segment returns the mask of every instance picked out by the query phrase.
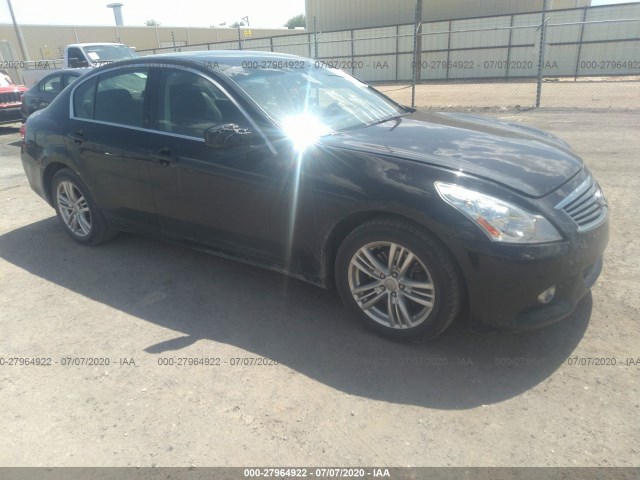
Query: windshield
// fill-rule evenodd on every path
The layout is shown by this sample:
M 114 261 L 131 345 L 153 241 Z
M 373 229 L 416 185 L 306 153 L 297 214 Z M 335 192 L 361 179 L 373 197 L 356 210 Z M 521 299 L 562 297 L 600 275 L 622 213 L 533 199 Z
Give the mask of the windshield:
M 135 53 L 128 47 L 124 45 L 94 45 L 92 46 L 84 46 L 83 49 L 91 61 L 95 63 L 112 62 L 123 60 L 136 57 Z
M 339 70 L 327 68 L 301 61 L 267 61 L 266 64 L 291 64 L 294 68 L 251 68 L 266 62 L 247 61 L 238 66 L 223 68 L 225 74 L 229 76 L 275 120 L 283 126 L 298 123 L 302 129 L 306 125 L 324 129 L 325 133 L 368 125 L 408 113 L 365 84 Z

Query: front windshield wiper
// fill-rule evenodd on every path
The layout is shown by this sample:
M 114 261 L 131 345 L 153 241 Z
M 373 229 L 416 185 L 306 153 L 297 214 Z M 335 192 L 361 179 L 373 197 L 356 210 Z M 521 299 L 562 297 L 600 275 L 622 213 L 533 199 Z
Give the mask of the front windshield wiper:
M 384 123 L 388 121 L 396 120 L 411 113 L 412 112 L 407 112 L 405 113 L 396 115 L 383 118 L 383 119 L 378 120 L 371 123 L 366 124 L 365 128 L 383 123 Z

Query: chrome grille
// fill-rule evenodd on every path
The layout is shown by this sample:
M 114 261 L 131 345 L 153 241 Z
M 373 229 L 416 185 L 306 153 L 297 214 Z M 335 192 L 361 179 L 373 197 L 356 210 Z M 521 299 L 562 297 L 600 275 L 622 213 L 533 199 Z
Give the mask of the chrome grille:
M 607 210 L 607 206 L 606 201 L 599 186 L 592 177 L 589 177 L 569 195 L 556 206 L 556 209 L 561 209 L 578 225 L 580 230 L 586 230 L 595 226 L 605 217 Z
M 18 92 L 11 92 L 9 93 L 0 93 L 0 103 L 16 103 L 20 102 L 20 96 Z

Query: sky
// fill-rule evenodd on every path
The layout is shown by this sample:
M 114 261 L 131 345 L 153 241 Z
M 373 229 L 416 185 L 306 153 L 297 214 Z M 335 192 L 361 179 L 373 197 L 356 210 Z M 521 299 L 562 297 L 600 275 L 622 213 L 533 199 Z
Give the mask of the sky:
M 56 2 L 49 0 L 12 0 L 13 9 L 18 22 L 22 24 L 93 25 L 114 25 L 113 11 L 105 5 L 117 1 L 123 4 L 122 10 L 125 26 L 143 26 L 146 20 L 154 19 L 166 26 L 184 26 L 205 27 L 216 26 L 224 22 L 230 24 L 248 15 L 250 24 L 254 28 L 265 27 L 273 28 L 282 27 L 287 20 L 296 15 L 304 13 L 305 0 L 177 0 L 161 2 L 157 0 L 68 0 Z M 0 23 L 12 23 L 6 0 L 0 0 Z M 55 3 L 65 7 L 54 9 Z
M 124 5 L 122 10 L 125 26 L 142 26 L 146 20 L 154 19 L 165 26 L 184 26 L 205 27 L 216 26 L 224 22 L 231 24 L 245 16 L 249 16 L 250 25 L 255 28 L 264 27 L 274 28 L 281 27 L 290 18 L 304 12 L 305 0 L 177 0 L 161 2 L 157 0 L 117 0 Z M 67 0 L 58 2 L 65 8 L 54 9 L 55 3 L 51 0 L 46 1 L 46 8 L 43 8 L 43 0 L 12 0 L 17 22 L 24 24 L 95 25 L 114 25 L 113 11 L 105 6 L 115 0 Z M 0 23 L 10 23 L 11 19 L 6 0 L 0 0 Z M 592 0 L 592 5 L 605 5 L 617 3 L 625 3 L 630 0 Z

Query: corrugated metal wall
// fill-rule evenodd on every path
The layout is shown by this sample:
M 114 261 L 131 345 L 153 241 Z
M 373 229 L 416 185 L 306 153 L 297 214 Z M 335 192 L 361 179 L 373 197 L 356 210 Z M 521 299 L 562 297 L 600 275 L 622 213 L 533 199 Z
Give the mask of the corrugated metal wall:
M 313 30 L 313 19 L 316 18 L 316 27 L 318 31 L 330 31 L 395 25 L 414 22 L 415 0 L 306 0 L 307 30 Z M 423 0 L 423 22 L 499 15 L 538 11 L 543 9 L 543 0 Z M 548 9 L 562 9 L 589 6 L 592 0 L 549 0 Z
M 533 77 L 537 75 L 542 12 L 429 22 L 422 24 L 421 80 Z M 543 76 L 556 76 L 640 75 L 640 59 L 637 54 L 640 49 L 640 3 L 561 10 L 547 11 L 546 51 L 543 61 Z M 312 44 L 311 54 L 325 62 L 349 72 L 366 81 L 409 81 L 412 77 L 413 45 L 413 24 L 317 33 L 318 53 Z M 303 37 L 313 44 L 314 33 Z M 245 48 L 252 48 L 248 41 Z M 289 42 L 296 42 L 291 36 Z

